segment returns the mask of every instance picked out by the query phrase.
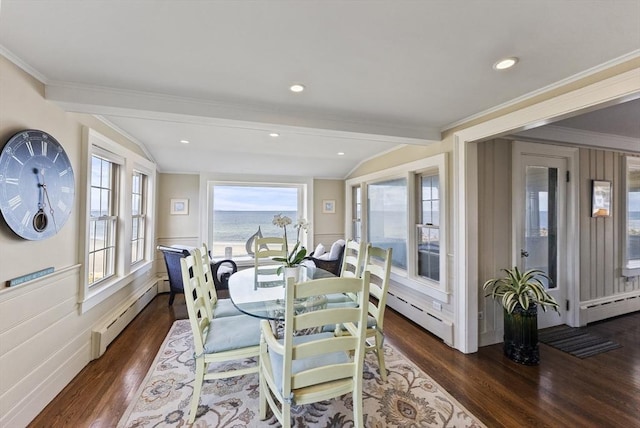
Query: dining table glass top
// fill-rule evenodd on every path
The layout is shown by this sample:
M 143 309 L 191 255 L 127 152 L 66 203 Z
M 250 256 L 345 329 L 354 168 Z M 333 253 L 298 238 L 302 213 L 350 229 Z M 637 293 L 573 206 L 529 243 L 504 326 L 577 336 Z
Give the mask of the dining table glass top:
M 241 312 L 255 317 L 272 320 L 284 320 L 285 279 L 283 273 L 277 274 L 278 265 L 244 269 L 229 276 L 229 292 L 232 302 Z M 327 296 L 316 296 L 308 300 L 296 302 L 295 306 L 297 311 L 311 311 L 317 308 L 322 308 L 330 304 L 342 304 L 352 302 L 348 295 L 329 295 Z M 313 266 L 301 266 L 301 274 L 302 280 L 309 280 L 336 277 L 332 273 Z

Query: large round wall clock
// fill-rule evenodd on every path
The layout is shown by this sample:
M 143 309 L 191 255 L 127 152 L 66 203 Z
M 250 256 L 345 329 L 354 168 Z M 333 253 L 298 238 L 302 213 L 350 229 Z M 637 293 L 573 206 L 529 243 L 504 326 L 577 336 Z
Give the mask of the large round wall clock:
M 39 240 L 51 237 L 59 232 L 69 217 L 73 206 L 75 190 L 73 169 L 65 150 L 57 140 L 47 133 L 39 130 L 24 130 L 11 137 L 0 153 L 0 210 L 8 226 L 20 237 L 30 240 Z

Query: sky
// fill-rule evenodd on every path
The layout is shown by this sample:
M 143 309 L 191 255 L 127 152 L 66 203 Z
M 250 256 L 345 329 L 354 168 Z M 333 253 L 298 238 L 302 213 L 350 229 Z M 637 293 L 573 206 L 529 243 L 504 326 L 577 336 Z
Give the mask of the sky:
M 288 188 L 279 187 L 245 186 L 225 186 L 217 185 L 213 188 L 215 193 L 214 200 L 214 210 L 219 211 L 297 211 L 297 195 L 298 189 L 294 187 Z

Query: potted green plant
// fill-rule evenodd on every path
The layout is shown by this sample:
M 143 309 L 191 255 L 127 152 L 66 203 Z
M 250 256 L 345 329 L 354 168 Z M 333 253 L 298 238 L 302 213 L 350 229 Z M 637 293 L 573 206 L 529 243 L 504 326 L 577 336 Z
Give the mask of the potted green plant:
M 512 269 L 501 269 L 506 273 L 505 277 L 487 280 L 482 288 L 490 293 L 485 296 L 490 296 L 500 303 L 504 309 L 504 352 L 506 356 L 516 362 L 527 365 L 538 365 L 539 359 L 537 316 L 537 306 L 540 305 L 545 312 L 548 308 L 552 308 L 559 313 L 559 308 L 558 304 L 545 288 L 542 279 L 546 279 L 550 285 L 551 280 L 542 270 L 532 269 L 521 272 L 517 266 Z
M 287 232 L 286 226 L 292 224 L 291 218 L 278 213 L 274 218 L 272 223 L 277 226 L 283 228 L 284 232 L 284 249 L 285 257 L 273 257 L 274 261 L 282 262 L 282 266 L 278 267 L 277 272 L 278 275 L 284 271 L 285 275 L 284 274 L 285 281 L 290 276 L 296 277 L 296 282 L 301 279 L 300 265 L 306 256 L 307 252 L 306 248 L 300 244 L 300 235 L 302 230 L 307 230 L 309 226 L 305 219 L 299 219 L 294 226 L 296 230 L 296 242 L 292 250 L 289 252 Z M 292 272 L 287 273 L 288 269 Z

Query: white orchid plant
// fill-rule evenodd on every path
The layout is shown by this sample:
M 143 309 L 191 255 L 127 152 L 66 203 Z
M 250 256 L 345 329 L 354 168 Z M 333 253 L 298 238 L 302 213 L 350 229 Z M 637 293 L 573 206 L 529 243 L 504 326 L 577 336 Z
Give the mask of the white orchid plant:
M 284 263 L 278 269 L 278 274 L 282 271 L 284 267 L 294 267 L 300 265 L 307 253 L 306 248 L 300 244 L 300 235 L 302 230 L 308 230 L 309 226 L 308 222 L 304 219 L 298 219 L 298 220 L 293 227 L 296 229 L 296 243 L 292 250 L 289 253 L 287 233 L 287 225 L 292 225 L 292 220 L 290 217 L 279 214 L 274 216 L 272 223 L 275 225 L 284 229 L 284 246 L 286 257 L 274 257 L 273 260 Z

